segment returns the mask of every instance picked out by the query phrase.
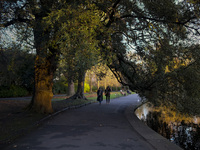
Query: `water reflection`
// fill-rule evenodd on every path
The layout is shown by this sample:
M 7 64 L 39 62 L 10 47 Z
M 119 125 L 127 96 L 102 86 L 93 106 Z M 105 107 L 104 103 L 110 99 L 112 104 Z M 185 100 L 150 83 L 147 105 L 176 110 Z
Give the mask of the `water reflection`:
M 172 111 L 168 108 L 164 107 L 154 108 L 150 103 L 146 103 L 137 109 L 136 112 L 137 117 L 155 131 L 157 132 L 168 139 L 172 142 L 178 145 L 182 148 L 186 150 L 200 150 L 200 118 L 196 117 L 191 118 L 191 117 L 184 116 L 173 111 Z

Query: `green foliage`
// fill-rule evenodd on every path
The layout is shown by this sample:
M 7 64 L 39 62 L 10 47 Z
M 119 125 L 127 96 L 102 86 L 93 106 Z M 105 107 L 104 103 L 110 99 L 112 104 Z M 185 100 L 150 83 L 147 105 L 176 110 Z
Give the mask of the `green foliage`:
M 100 54 L 99 41 L 97 37 L 99 33 L 103 32 L 105 28 L 103 22 L 101 21 L 103 12 L 99 10 L 95 3 L 90 3 L 92 2 L 87 0 L 80 3 L 64 4 L 62 8 L 58 10 L 54 10 L 45 17 L 43 21 L 46 29 L 52 28 L 56 30 L 54 34 L 54 38 L 51 39 L 49 43 L 52 47 L 59 48 L 62 52 L 62 57 L 64 61 L 61 62 L 63 68 L 65 68 L 64 74 L 66 78 L 70 81 L 71 80 L 75 81 L 79 78 L 80 74 L 84 75 L 84 73 L 98 62 Z M 85 91 L 89 91 L 87 86 L 85 86 Z
M 30 92 L 32 92 L 34 79 L 34 55 L 22 50 L 18 47 L 15 45 L 11 45 L 11 48 L 3 49 L 0 50 L 0 68 L 1 68 L 0 72 L 1 78 L 0 82 L 0 86 L 5 86 L 10 87 L 8 86 L 14 85 L 22 87 L 26 89 Z
M 68 85 L 66 83 L 66 78 L 63 77 L 59 80 L 54 81 L 53 88 L 53 93 L 56 94 L 67 94 L 68 89 Z
M 69 4 L 66 5 L 61 9 L 53 11 L 49 14 L 50 15 L 43 20 L 46 25 L 47 30 L 49 27 L 58 29 L 59 30 L 55 33 L 55 37 L 49 42 L 50 44 L 55 43 L 54 46 L 61 48 L 63 60 L 65 59 L 67 71 L 68 76 L 72 76 L 77 77 L 76 73 L 80 70 L 85 71 L 90 68 L 97 63 L 100 55 L 100 50 L 98 46 L 99 42 L 97 35 L 101 32 L 103 32 L 105 28 L 101 20 L 103 12 L 99 10 L 97 6 L 89 1 L 86 0 L 82 3 L 76 3 L 71 5 Z
M 39 1 L 28 1 L 23 7 L 22 5 L 27 1 L 20 3 L 16 1 L 3 0 L 3 5 L 1 21 L 1 29 L 15 23 L 19 24 L 22 20 L 21 28 L 26 23 L 33 30 L 36 49 L 38 56 L 52 58 L 51 60 L 58 59 L 52 56 L 61 55 L 62 59 L 68 63 L 67 67 L 68 77 L 76 77 L 79 70 L 83 73 L 92 66 L 97 63 L 100 57 L 104 59 L 115 74 L 117 78 L 121 83 L 130 87 L 132 91 L 136 91 L 143 96 L 156 103 L 162 103 L 175 105 L 179 110 L 189 112 L 195 110 L 196 114 L 198 109 L 191 109 L 195 104 L 199 104 L 199 74 L 198 70 L 199 66 L 199 48 L 196 50 L 189 46 L 196 43 L 195 39 L 199 34 L 199 4 L 192 0 L 187 1 L 169 0 L 143 0 L 137 1 L 129 0 L 123 1 L 109 0 L 89 1 L 91 0 L 77 1 L 55 1 L 51 0 Z M 14 69 L 19 68 L 14 65 L 18 64 L 15 57 L 10 57 L 6 67 L 1 64 L 1 68 L 5 67 L 5 74 L 0 72 L 5 78 L 8 74 L 8 79 L 2 79 L 10 84 L 27 86 L 27 83 L 20 83 L 29 79 L 27 74 L 22 80 L 18 80 L 18 72 Z M 48 68 L 50 72 L 55 69 L 55 65 Z M 58 92 L 60 87 L 65 88 L 58 82 Z M 28 35 L 24 34 L 25 35 L 23 39 L 27 39 L 26 36 L 33 36 L 33 34 Z M 128 54 L 131 48 L 134 54 Z M 23 70 L 30 66 L 24 65 Z M 14 11 L 5 11 L 5 9 L 9 9 Z M 186 106 L 188 100 L 190 105 Z M 25 30 L 20 31 L 25 33 Z
M 98 87 L 97 86 L 93 86 L 92 89 L 92 91 L 97 91 L 98 89 Z
M 138 90 L 138 94 L 139 93 L 147 99 L 152 102 L 156 105 L 160 105 L 165 104 L 163 105 L 169 106 L 182 113 L 186 113 L 192 115 L 200 115 L 200 96 L 199 92 L 200 88 L 200 75 L 198 70 L 199 66 L 199 45 L 185 48 L 183 47 L 179 47 L 179 51 L 176 53 L 177 57 L 172 57 L 170 53 L 163 55 L 159 52 L 155 56 L 155 53 L 150 53 L 154 56 L 151 58 L 144 62 L 147 66 L 146 69 L 147 73 L 141 74 L 140 70 L 140 76 L 143 77 L 143 81 L 136 81 L 134 86 L 143 86 L 143 90 Z M 166 48 L 173 52 L 173 48 L 169 46 L 163 49 L 160 47 L 159 51 L 165 50 Z M 144 77 L 144 74 L 149 75 Z M 165 68 L 168 66 L 168 69 Z M 152 64 L 153 61 L 153 66 Z M 154 68 L 156 69 L 151 69 Z
M 0 89 L 0 97 L 4 98 L 9 97 L 18 97 L 27 96 L 28 95 L 28 91 L 25 89 L 21 87 L 12 85 L 11 87 L 7 87 L 1 86 Z
M 195 15 L 193 11 L 193 7 L 185 1 L 179 1 L 171 0 L 167 1 L 163 0 L 157 1 L 149 1 L 143 0 L 138 3 L 132 3 L 132 9 L 128 9 L 132 14 L 125 18 L 127 12 L 121 14 L 126 20 L 126 26 L 120 21 L 120 27 L 125 31 L 124 35 L 118 33 L 112 36 L 112 47 L 117 54 L 117 58 L 113 58 L 113 63 L 109 66 L 112 70 L 119 81 L 124 85 L 128 85 L 132 91 L 136 91 L 141 96 L 157 105 L 164 104 L 173 108 L 180 112 L 195 115 L 200 115 L 199 106 L 200 101 L 199 88 L 199 72 L 197 68 L 199 67 L 199 46 L 195 40 L 195 39 L 199 34 L 199 24 L 198 26 L 199 19 Z M 191 30 L 195 30 L 198 32 L 191 32 L 190 26 L 195 27 Z M 133 52 L 128 50 L 132 48 Z M 125 35 L 126 41 L 123 40 Z M 123 7 L 129 8 L 127 5 Z
M 60 81 L 58 81 L 54 83 L 53 88 L 53 93 L 56 94 L 66 94 L 67 92 L 67 85 Z

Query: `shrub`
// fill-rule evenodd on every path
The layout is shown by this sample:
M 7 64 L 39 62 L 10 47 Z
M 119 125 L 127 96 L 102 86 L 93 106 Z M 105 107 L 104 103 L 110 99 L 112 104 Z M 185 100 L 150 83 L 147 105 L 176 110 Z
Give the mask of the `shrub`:
M 53 93 L 56 94 L 66 94 L 68 89 L 68 85 L 61 81 L 58 81 L 54 83 L 53 88 Z
M 97 86 L 93 86 L 92 89 L 93 92 L 96 92 L 98 90 Z
M 13 85 L 10 87 L 1 87 L 0 90 L 0 97 L 4 98 L 7 97 L 18 97 L 27 96 L 28 95 L 28 91 L 27 90 L 23 88 L 18 86 L 13 86 Z
M 84 83 L 84 90 L 85 94 L 86 92 L 90 92 L 90 87 L 88 83 Z

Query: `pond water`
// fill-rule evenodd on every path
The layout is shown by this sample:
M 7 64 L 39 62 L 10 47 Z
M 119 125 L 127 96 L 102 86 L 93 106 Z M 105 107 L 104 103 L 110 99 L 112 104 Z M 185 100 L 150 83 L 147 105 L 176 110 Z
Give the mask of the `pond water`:
M 150 103 L 145 103 L 135 111 L 135 113 L 140 120 L 141 120 L 152 129 L 168 139 L 172 142 L 176 144 L 185 150 L 200 150 L 200 118 L 198 117 L 190 117 L 182 115 L 170 110 L 169 108 L 165 107 L 161 107 L 157 108 L 155 107 Z

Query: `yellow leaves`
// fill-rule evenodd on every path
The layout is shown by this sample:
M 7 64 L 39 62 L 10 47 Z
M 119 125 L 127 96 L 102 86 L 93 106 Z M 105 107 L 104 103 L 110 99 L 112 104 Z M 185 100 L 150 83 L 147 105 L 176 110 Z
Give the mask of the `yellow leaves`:
M 86 82 L 88 82 L 89 78 L 88 76 L 91 76 L 92 73 L 95 77 L 92 78 L 95 78 L 98 82 L 98 87 L 101 86 L 103 87 L 104 85 L 105 89 L 108 85 L 110 86 L 114 86 L 119 87 L 120 85 L 120 84 L 117 80 L 114 75 L 111 71 L 105 64 L 100 63 L 94 66 L 89 70 L 87 71 L 86 78 Z
M 176 18 L 176 22 L 179 22 L 178 18 Z
M 50 42 L 51 45 L 54 46 L 61 42 L 62 47 L 68 46 L 70 47 L 75 45 L 80 44 L 79 40 L 84 41 L 92 41 L 95 39 L 96 35 L 96 30 L 97 30 L 101 29 L 103 25 L 101 25 L 100 16 L 98 13 L 100 14 L 99 10 L 97 10 L 95 4 L 91 4 L 89 0 L 88 3 L 84 4 L 78 5 L 74 8 L 69 5 L 66 6 L 66 7 L 59 10 L 53 11 L 46 17 L 43 19 L 44 25 L 47 30 L 52 30 L 56 29 L 53 36 L 52 40 Z M 96 42 L 91 42 L 94 43 Z
M 187 59 L 182 60 L 181 58 L 174 58 L 172 62 L 170 62 L 169 61 L 169 65 L 167 65 L 166 64 L 165 73 L 168 73 L 172 71 L 181 67 L 189 65 L 191 62 L 191 60 Z M 172 69 L 169 69 L 169 66 L 170 64 L 170 68 Z
M 161 39 L 159 34 L 158 31 L 159 27 L 154 25 L 153 24 L 149 22 L 148 25 L 149 29 L 156 34 L 160 41 L 160 39 Z
M 194 119 L 184 114 L 181 114 L 176 111 L 176 107 L 172 105 L 169 106 L 171 107 L 168 107 L 163 105 L 159 107 L 153 107 L 151 111 L 162 112 L 161 117 L 161 118 L 165 118 L 165 120 L 167 123 L 174 122 L 181 122 L 183 120 L 186 122 L 192 122 L 193 120 Z
M 168 64 L 165 69 L 165 73 L 166 73 L 170 72 Z
M 148 25 L 150 30 L 154 30 L 155 28 L 153 24 L 149 22 Z
M 152 62 L 150 65 L 150 70 L 152 75 L 156 75 L 154 74 L 156 73 L 158 69 L 156 64 L 154 63 L 156 62 Z

